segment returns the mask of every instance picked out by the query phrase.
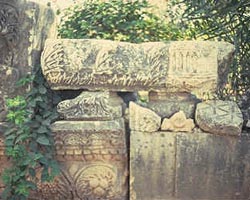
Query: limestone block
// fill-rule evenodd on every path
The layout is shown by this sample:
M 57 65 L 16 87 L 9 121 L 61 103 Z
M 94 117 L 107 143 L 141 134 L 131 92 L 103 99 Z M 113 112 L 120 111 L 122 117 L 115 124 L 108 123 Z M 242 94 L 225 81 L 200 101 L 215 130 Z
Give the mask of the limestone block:
M 250 185 L 250 140 L 249 136 L 239 138 L 237 137 L 231 137 L 209 134 L 200 132 L 192 134 L 178 133 L 177 138 L 176 167 L 176 199 L 190 199 L 199 200 L 203 199 L 210 200 L 231 200 L 238 199 L 243 200 L 250 198 L 249 183 Z
M 130 129 L 136 131 L 153 132 L 159 130 L 161 123 L 161 117 L 159 116 L 154 112 L 146 108 L 140 106 L 133 102 L 130 102 L 129 107 L 129 123 Z
M 184 112 L 182 111 L 180 111 L 176 113 L 169 119 L 165 118 L 162 123 L 161 128 L 161 130 L 166 130 L 180 132 L 192 132 L 192 131 L 195 126 L 193 119 L 187 119 Z
M 227 71 L 226 65 L 222 65 L 218 66 L 218 63 L 228 63 L 234 49 L 232 45 L 224 42 L 195 41 L 163 42 L 153 42 L 138 44 L 101 40 L 85 40 L 59 39 L 57 40 L 47 40 L 41 61 L 44 75 L 51 87 L 56 90 L 65 89 L 80 89 L 101 90 L 106 89 L 114 91 L 156 90 L 154 91 L 164 90 L 171 92 L 181 92 L 214 93 L 217 88 L 223 87 L 221 79 Z
M 175 134 L 168 132 L 156 132 L 149 134 L 145 132 L 133 131 L 131 132 L 130 143 L 130 196 L 132 196 L 133 200 L 144 200 L 173 199 L 174 194 L 175 182 L 175 143 L 176 143 Z
M 124 122 L 122 118 L 110 121 L 58 121 L 51 125 L 51 128 L 54 135 L 56 154 L 56 158 L 60 165 L 61 173 L 59 177 L 50 185 L 40 183 L 38 190 L 32 196 L 39 196 L 39 199 L 44 200 L 71 199 L 89 199 L 126 200 L 127 198 L 128 185 L 127 180 L 128 174 L 126 140 Z
M 191 134 L 175 132 L 156 132 L 149 134 L 145 132 L 132 131 L 130 139 L 130 194 L 132 194 L 132 199 L 145 200 L 187 200 L 199 200 L 204 199 L 209 200 L 226 199 L 224 200 L 245 199 L 250 199 L 250 194 L 249 188 L 250 180 L 250 142 L 249 133 L 242 134 L 241 138 L 208 134 L 200 131 L 196 133 Z
M 146 107 L 152 110 L 157 113 L 157 114 L 163 118 L 170 118 L 173 114 L 182 110 L 185 114 L 187 118 L 194 118 L 196 106 L 196 104 L 201 101 L 195 97 L 195 96 L 188 93 L 177 93 L 157 92 L 150 92 L 149 95 L 149 101 L 146 105 Z
M 73 99 L 60 102 L 57 107 L 57 110 L 62 118 L 73 120 L 71 119 L 84 120 L 111 120 L 116 118 L 120 118 L 122 115 L 122 100 L 118 95 L 114 93 L 104 92 L 90 92 L 87 91 L 83 92 L 77 97 Z
M 198 104 L 197 107 L 195 117 L 196 122 L 199 127 L 203 130 L 211 133 L 218 134 L 233 135 L 235 136 L 240 135 L 242 129 L 243 121 L 243 117 L 241 112 L 236 103 L 231 101 L 211 100 L 209 101 L 203 102 Z

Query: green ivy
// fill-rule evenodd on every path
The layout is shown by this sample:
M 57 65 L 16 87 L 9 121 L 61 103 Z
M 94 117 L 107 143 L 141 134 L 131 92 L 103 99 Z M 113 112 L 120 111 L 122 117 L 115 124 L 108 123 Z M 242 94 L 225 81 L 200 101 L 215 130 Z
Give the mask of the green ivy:
M 82 5 L 67 9 L 62 15 L 62 21 L 59 27 L 59 36 L 62 38 L 68 38 L 81 39 L 86 38 L 107 39 L 121 41 L 125 41 L 137 43 L 152 41 L 165 41 L 170 40 L 185 39 L 189 38 L 189 35 L 179 27 L 167 22 L 151 12 L 150 11 L 151 7 L 146 0 L 138 0 L 125 2 L 122 0 L 111 0 L 104 2 L 97 0 L 95 1 L 88 1 Z
M 58 116 L 54 105 L 58 103 L 60 99 L 49 89 L 48 85 L 42 75 L 40 67 L 37 67 L 34 76 L 29 76 L 22 79 L 18 82 L 17 86 L 23 86 L 28 84 L 32 86 L 28 93 L 22 96 L 18 96 L 11 99 L 7 99 L 7 105 L 8 111 L 7 118 L 8 128 L 4 134 L 5 138 L 6 154 L 11 160 L 12 167 L 5 170 L 2 178 L 5 185 L 6 186 L 2 196 L 4 199 L 11 200 L 25 200 L 29 195 L 30 190 L 36 190 L 38 181 L 50 181 L 60 172 L 57 164 L 53 157 L 54 148 L 53 139 L 50 128 L 50 124 L 56 120 Z

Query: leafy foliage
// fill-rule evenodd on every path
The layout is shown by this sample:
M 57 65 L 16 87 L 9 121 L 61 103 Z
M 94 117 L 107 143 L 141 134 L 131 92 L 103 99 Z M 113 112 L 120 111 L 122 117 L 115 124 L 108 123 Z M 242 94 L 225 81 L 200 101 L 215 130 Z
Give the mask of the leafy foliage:
M 46 181 L 50 181 L 54 176 L 58 174 L 58 168 L 57 164 L 53 159 L 53 140 L 49 126 L 58 117 L 56 111 L 52 106 L 60 100 L 51 92 L 53 91 L 47 90 L 48 86 L 43 77 L 40 68 L 38 68 L 34 76 L 30 76 L 22 79 L 18 82 L 19 87 L 32 82 L 33 86 L 27 94 L 23 96 L 18 96 L 12 99 L 7 99 L 7 104 L 8 112 L 7 116 L 8 128 L 4 133 L 6 150 L 6 155 L 11 158 L 12 164 L 12 168 L 6 169 L 2 178 L 6 187 L 2 198 L 9 200 L 22 200 L 27 198 L 30 190 L 36 190 L 36 184 L 39 180 Z M 38 177 L 38 170 L 41 171 L 41 177 Z
M 235 53 L 235 57 L 232 67 L 231 65 L 230 82 L 231 87 L 228 89 L 233 92 L 232 95 L 243 94 L 250 86 L 250 37 L 249 33 L 250 27 L 250 4 L 249 0 L 207 0 L 203 1 L 197 0 L 172 0 L 172 3 L 182 8 L 184 8 L 184 12 L 181 19 L 182 19 L 181 24 L 186 27 L 192 27 L 196 30 L 193 36 L 195 38 L 211 39 L 227 41 L 235 45 L 236 50 Z
M 131 42 L 136 43 L 151 41 L 162 41 L 189 38 L 189 35 L 180 28 L 172 24 L 168 24 L 161 18 L 149 11 L 151 7 L 146 0 L 140 0 L 124 2 L 123 0 L 111 0 L 107 2 L 103 2 L 98 0 L 96 1 L 89 1 L 83 5 L 68 9 L 63 13 L 62 22 L 59 28 L 59 36 L 63 38 L 73 38 L 78 39 L 89 38 L 106 39 Z

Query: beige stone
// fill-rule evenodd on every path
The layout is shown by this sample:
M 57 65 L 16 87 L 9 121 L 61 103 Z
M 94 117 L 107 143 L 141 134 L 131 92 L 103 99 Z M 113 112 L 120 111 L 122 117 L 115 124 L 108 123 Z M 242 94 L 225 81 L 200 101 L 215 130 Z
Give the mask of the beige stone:
M 40 184 L 37 193 L 44 199 L 92 199 L 127 200 L 128 184 L 127 185 L 128 171 L 126 140 L 124 124 L 124 120 L 120 117 L 119 119 L 107 121 L 58 121 L 51 125 L 51 128 L 54 136 L 56 153 L 56 160 L 60 163 L 61 173 L 59 177 L 54 182 L 52 186 L 49 187 L 45 184 Z
M 57 39 L 59 40 L 47 40 L 43 54 L 41 59 L 43 72 L 51 87 L 56 90 L 63 89 L 80 89 L 101 90 L 106 89 L 114 91 L 156 90 L 155 91 L 165 90 L 169 92 L 193 92 L 203 96 L 203 93 L 213 93 L 218 89 L 224 86 L 221 79 L 227 72 L 226 64 L 218 66 L 218 63 L 228 63 L 234 50 L 233 45 L 223 42 L 195 41 L 190 41 L 170 42 L 166 43 L 160 42 L 153 42 L 138 44 L 131 43 L 89 39 L 87 40 Z
M 243 122 L 243 117 L 241 112 L 236 103 L 231 101 L 211 100 L 210 101 L 206 101 L 198 104 L 197 107 L 196 111 L 195 118 L 197 124 L 201 129 L 210 133 L 218 134 L 231 135 L 237 136 L 241 134 Z
M 196 104 L 201 101 L 194 96 L 189 93 L 178 93 L 158 92 L 150 92 L 149 95 L 149 102 L 147 102 L 146 107 L 152 110 L 157 113 L 157 114 L 163 118 L 170 118 L 172 115 L 181 110 L 184 112 L 187 118 L 194 118 Z
M 146 132 L 132 131 L 130 138 L 130 187 L 131 191 L 132 199 L 143 200 L 170 199 L 174 196 L 175 178 L 175 172 L 176 168 L 175 161 L 176 137 L 174 133 L 168 132 L 154 132 L 150 134 Z
M 131 130 L 136 131 L 153 132 L 159 130 L 161 123 L 161 117 L 156 114 L 156 113 L 133 102 L 130 102 L 129 107 L 129 125 Z
M 161 128 L 161 130 L 167 131 L 184 132 L 192 132 L 192 131 L 195 126 L 193 119 L 187 119 L 184 112 L 182 111 L 180 111 L 176 113 L 169 119 L 165 118 L 162 123 Z
M 122 115 L 122 100 L 116 93 L 104 92 L 90 92 L 86 91 L 84 92 L 83 92 L 77 97 L 73 99 L 60 102 L 57 107 L 57 111 L 58 111 L 62 118 L 67 119 L 74 120 L 72 119 L 83 120 L 111 120 L 116 118 L 120 118 Z

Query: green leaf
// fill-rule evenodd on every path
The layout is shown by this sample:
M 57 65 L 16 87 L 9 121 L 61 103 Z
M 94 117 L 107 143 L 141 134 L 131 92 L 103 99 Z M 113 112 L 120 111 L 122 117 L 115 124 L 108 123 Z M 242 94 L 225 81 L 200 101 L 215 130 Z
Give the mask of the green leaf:
M 48 138 L 44 136 L 39 136 L 41 137 L 38 137 L 36 141 L 38 141 L 36 142 L 42 145 L 50 145 L 50 142 Z

